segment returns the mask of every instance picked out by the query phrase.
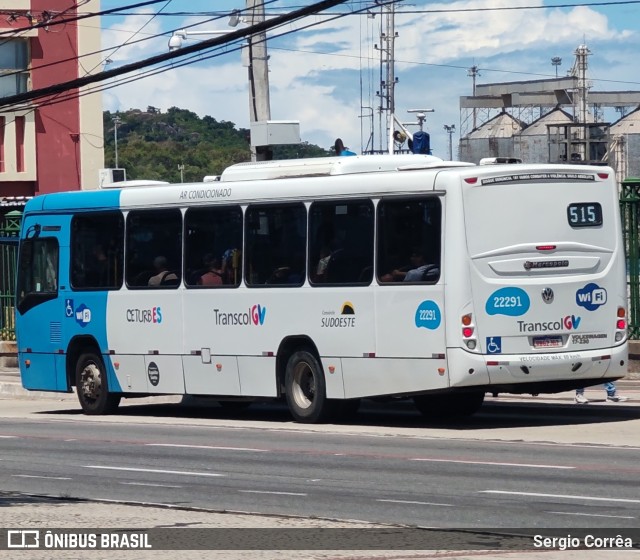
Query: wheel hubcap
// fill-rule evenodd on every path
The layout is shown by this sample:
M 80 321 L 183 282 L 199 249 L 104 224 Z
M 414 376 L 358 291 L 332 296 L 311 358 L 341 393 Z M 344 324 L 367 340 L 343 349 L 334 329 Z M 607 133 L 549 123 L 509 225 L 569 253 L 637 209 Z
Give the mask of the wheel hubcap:
M 84 397 L 88 400 L 94 401 L 98 399 L 102 392 L 102 380 L 99 368 L 94 364 L 88 364 L 84 369 L 81 375 L 81 390 Z
M 292 395 L 296 405 L 301 408 L 306 409 L 312 406 L 316 391 L 315 378 L 312 370 L 306 362 L 301 362 L 295 367 L 293 378 L 293 386 Z

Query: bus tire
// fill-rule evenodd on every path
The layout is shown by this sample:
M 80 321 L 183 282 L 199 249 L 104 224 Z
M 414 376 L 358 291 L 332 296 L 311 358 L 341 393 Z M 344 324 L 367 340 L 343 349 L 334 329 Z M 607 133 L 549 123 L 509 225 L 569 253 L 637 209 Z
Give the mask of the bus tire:
M 478 411 L 482 405 L 484 400 L 484 392 L 480 391 L 455 394 L 418 395 L 413 398 L 415 406 L 424 417 L 429 418 L 454 418 L 467 417 L 472 415 Z
M 106 369 L 103 361 L 100 356 L 92 352 L 88 352 L 80 355 L 76 365 L 76 386 L 78 398 L 84 414 L 96 415 L 109 414 L 114 412 L 117 408 L 121 399 L 120 395 L 109 392 Z
M 322 368 L 317 358 L 310 351 L 300 350 L 291 355 L 287 363 L 285 375 L 285 392 L 288 408 L 295 421 L 305 423 L 315 423 L 325 421 L 331 412 L 331 403 L 326 396 L 326 385 Z

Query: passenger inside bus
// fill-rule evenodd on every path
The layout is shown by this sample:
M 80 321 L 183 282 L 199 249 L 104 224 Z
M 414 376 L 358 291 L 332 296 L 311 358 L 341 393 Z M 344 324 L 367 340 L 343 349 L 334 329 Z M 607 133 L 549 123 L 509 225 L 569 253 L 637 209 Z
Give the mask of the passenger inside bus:
M 148 285 L 155 287 L 163 285 L 176 285 L 179 283 L 179 279 L 175 272 L 169 271 L 168 264 L 166 257 L 162 256 L 157 256 L 154 260 L 153 264 L 156 273 L 148 279 Z
M 439 271 L 437 265 L 432 263 L 428 263 L 425 257 L 425 253 L 421 248 L 417 247 L 412 250 L 410 257 L 410 265 L 395 269 L 384 275 L 380 278 L 381 282 L 417 282 L 428 281 L 437 279 Z
M 215 286 L 224 284 L 224 273 L 219 259 L 210 254 L 204 256 L 204 262 L 207 269 L 200 277 L 197 284 L 204 286 Z

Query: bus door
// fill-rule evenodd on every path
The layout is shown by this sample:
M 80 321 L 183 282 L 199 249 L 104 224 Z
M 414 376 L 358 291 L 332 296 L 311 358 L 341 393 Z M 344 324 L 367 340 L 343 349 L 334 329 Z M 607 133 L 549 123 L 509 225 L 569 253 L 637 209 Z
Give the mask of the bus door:
M 383 358 L 380 363 L 386 363 L 385 372 L 380 374 L 388 377 L 390 392 L 417 391 L 447 387 L 444 297 L 444 276 L 441 269 L 442 237 L 442 217 L 444 213 L 444 198 L 436 195 L 383 199 L 378 203 L 377 270 L 378 287 L 376 291 L 376 358 Z
M 23 235 L 20 245 L 17 293 L 16 326 L 19 341 L 18 354 L 23 386 L 28 389 L 64 391 L 68 389 L 65 367 L 65 349 L 64 326 L 67 320 L 73 318 L 75 311 L 68 301 L 68 250 L 60 250 L 68 245 L 69 215 L 28 215 L 24 218 Z M 28 333 L 24 326 L 28 318 Z

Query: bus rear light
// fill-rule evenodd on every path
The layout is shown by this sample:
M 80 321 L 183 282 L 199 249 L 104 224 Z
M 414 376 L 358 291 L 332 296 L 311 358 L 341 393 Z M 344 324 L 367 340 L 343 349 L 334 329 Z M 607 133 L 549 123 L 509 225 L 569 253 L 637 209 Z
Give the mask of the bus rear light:
M 468 349 L 473 350 L 475 350 L 477 345 L 477 343 L 475 339 L 468 339 L 470 340 L 466 340 L 465 343 Z
M 541 251 L 552 251 L 556 249 L 558 247 L 555 245 L 539 245 L 541 246 L 536 246 L 536 250 Z
M 470 178 L 465 178 L 464 181 L 468 184 L 472 184 L 472 185 L 477 183 L 478 179 L 477 177 L 472 177 Z
M 620 318 L 624 318 L 626 315 L 626 309 L 623 307 L 618 307 L 617 312 L 617 317 Z
M 599 178 L 604 180 L 608 178 L 609 176 L 609 174 L 607 173 L 597 173 L 597 175 Z
M 445 368 L 438 368 L 438 372 L 440 376 L 443 376 L 445 373 Z
M 463 316 L 462 315 L 461 321 L 463 326 L 468 326 L 472 324 L 472 314 L 467 314 Z
M 473 336 L 474 330 L 474 328 L 472 327 L 464 327 L 462 331 L 464 337 L 467 338 Z
M 626 329 L 626 321 L 623 319 L 619 319 L 617 322 L 616 327 L 618 330 L 622 330 Z
M 31 363 L 32 362 L 28 359 L 24 361 L 24 363 L 27 368 L 30 367 Z

